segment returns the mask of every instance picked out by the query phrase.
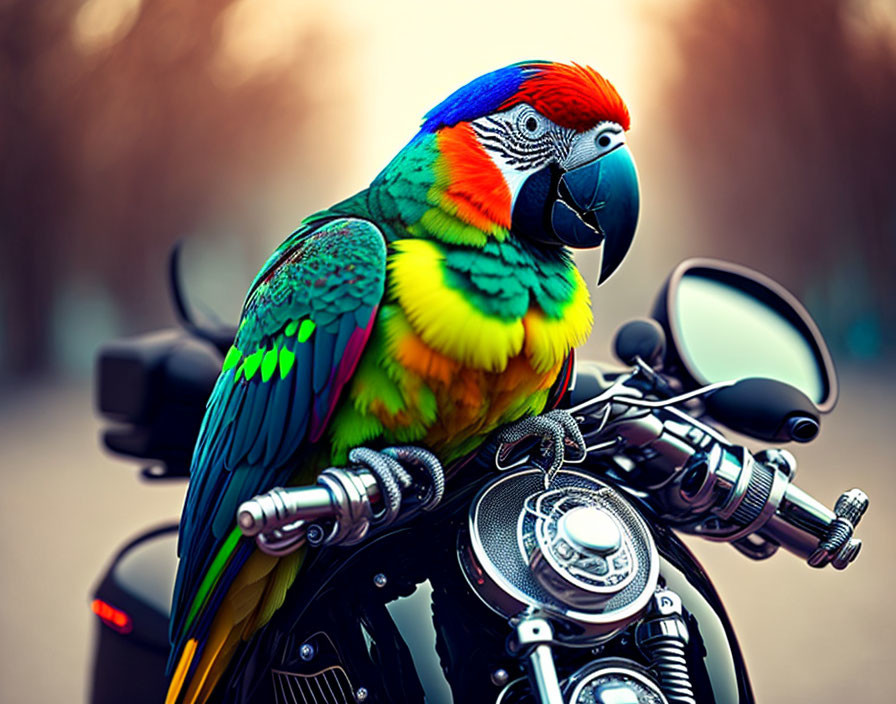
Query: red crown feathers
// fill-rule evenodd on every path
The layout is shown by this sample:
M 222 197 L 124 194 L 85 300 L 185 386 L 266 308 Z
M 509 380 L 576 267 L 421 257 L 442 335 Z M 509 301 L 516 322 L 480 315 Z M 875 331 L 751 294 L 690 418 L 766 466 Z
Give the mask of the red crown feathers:
M 590 67 L 574 64 L 546 63 L 542 64 L 530 64 L 527 68 L 535 69 L 534 74 L 524 80 L 515 94 L 501 105 L 500 109 L 507 109 L 519 103 L 527 103 L 556 124 L 580 131 L 590 129 L 599 122 L 608 120 L 619 123 L 625 130 L 629 130 L 630 120 L 628 109 L 612 84 Z

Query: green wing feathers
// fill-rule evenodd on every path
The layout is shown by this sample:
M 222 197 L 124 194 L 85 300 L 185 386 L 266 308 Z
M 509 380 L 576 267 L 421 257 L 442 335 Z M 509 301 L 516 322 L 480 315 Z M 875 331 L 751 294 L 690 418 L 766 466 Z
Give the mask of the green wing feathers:
M 204 702 L 240 644 L 263 626 L 280 605 L 301 566 L 302 552 L 278 559 L 261 553 L 234 527 L 237 506 L 252 496 L 295 481 L 309 481 L 329 460 L 329 449 L 320 442 L 370 336 L 384 290 L 386 247 L 382 232 L 364 219 L 337 218 L 315 221 L 292 235 L 271 257 L 249 291 L 236 337 L 210 399 L 195 450 L 179 540 L 180 559 L 171 618 L 172 657 L 168 666 L 173 672 L 168 702 Z

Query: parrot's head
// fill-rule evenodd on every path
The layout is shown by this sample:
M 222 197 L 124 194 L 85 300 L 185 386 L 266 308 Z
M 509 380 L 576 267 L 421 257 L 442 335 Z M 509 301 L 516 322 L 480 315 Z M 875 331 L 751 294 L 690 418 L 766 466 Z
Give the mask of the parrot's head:
M 620 265 L 632 242 L 639 213 L 638 175 L 624 135 L 629 126 L 629 111 L 612 85 L 591 67 L 537 61 L 520 63 L 489 73 L 460 88 L 425 116 L 421 134 L 435 134 L 454 181 L 448 191 L 454 198 L 459 212 L 484 212 L 514 235 L 546 245 L 591 248 L 602 246 L 601 283 Z M 475 214 L 465 219 L 473 223 Z

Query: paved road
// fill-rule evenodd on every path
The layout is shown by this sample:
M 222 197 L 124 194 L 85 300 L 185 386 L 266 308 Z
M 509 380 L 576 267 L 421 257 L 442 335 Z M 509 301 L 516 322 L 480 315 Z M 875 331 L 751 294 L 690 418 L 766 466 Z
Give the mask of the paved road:
M 130 535 L 179 513 L 184 484 L 142 485 L 130 467 L 101 453 L 88 390 L 79 387 L 46 385 L 0 400 L 0 523 L 3 564 L 0 593 L 0 701 L 18 704 L 83 701 L 95 622 L 88 608 L 88 595 L 94 579 L 115 549 Z M 857 485 L 869 492 L 873 504 L 860 529 L 866 545 L 858 562 L 844 573 L 812 570 L 785 553 L 763 563 L 752 563 L 728 546 L 690 541 L 718 585 L 741 640 L 758 698 L 763 702 L 892 702 L 890 678 L 896 644 L 896 614 L 890 589 L 896 575 L 893 546 L 896 531 L 896 485 L 893 452 L 894 384 L 867 374 L 844 374 L 840 404 L 813 446 L 795 448 L 800 460 L 799 485 L 830 505 L 841 490 Z

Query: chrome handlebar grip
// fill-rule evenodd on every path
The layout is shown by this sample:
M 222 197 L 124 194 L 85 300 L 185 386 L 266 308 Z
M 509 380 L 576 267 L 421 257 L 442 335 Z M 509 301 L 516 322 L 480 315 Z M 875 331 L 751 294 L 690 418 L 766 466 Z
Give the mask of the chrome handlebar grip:
M 855 528 L 868 506 L 868 497 L 860 490 L 854 489 L 841 495 L 832 511 L 791 482 L 796 470 L 791 455 L 786 462 L 759 462 L 745 448 L 730 447 L 726 448 L 716 445 L 707 453 L 696 453 L 682 471 L 678 484 L 680 496 L 691 508 L 697 519 L 684 528 L 712 540 L 735 542 L 753 535 L 773 545 L 778 545 L 803 558 L 813 567 L 822 567 L 830 563 L 837 569 L 843 569 L 857 557 L 862 542 L 852 537 Z M 750 556 L 766 557 L 772 553 L 760 545 L 753 553 L 742 543 L 737 547 Z M 769 453 L 770 458 L 777 459 L 776 455 Z
M 243 535 L 254 538 L 260 550 L 268 554 L 280 556 L 295 550 L 307 541 L 312 545 L 331 544 L 355 544 L 365 537 L 374 517 L 372 505 L 380 498 L 380 488 L 375 476 L 365 469 L 351 470 L 330 468 L 321 472 L 316 485 L 291 488 L 276 488 L 242 503 L 237 510 L 236 521 Z M 310 522 L 332 518 L 332 524 L 327 531 L 319 525 Z
M 333 497 L 328 489 L 322 486 L 309 486 L 297 488 L 286 489 L 278 487 L 264 494 L 256 496 L 240 505 L 237 514 L 237 522 L 243 536 L 252 537 L 282 528 L 297 521 L 307 521 L 332 516 L 334 509 Z
M 855 488 L 842 494 L 836 502 L 834 511 L 835 517 L 818 547 L 809 557 L 808 561 L 811 566 L 822 567 L 829 562 L 837 569 L 845 569 L 849 563 L 856 559 L 861 548 L 861 541 L 852 537 L 855 528 L 868 507 L 869 499 L 861 490 Z
M 348 454 L 353 468 L 327 468 L 319 475 L 316 485 L 284 489 L 276 488 L 241 504 L 236 513 L 237 524 L 244 536 L 254 537 L 259 549 L 268 554 L 283 556 L 307 543 L 313 546 L 330 545 L 354 545 L 365 539 L 371 529 L 380 529 L 392 523 L 398 516 L 404 500 L 410 498 L 409 512 L 432 509 L 440 502 L 444 491 L 444 471 L 438 459 L 428 450 L 412 446 L 388 447 L 379 452 L 362 447 L 355 448 Z M 403 464 L 409 465 L 416 477 Z
M 789 484 L 784 494 L 768 522 L 762 527 L 761 534 L 803 558 L 808 558 L 817 547 L 836 517 L 831 510 L 795 485 Z
M 357 544 L 366 536 L 373 518 L 373 511 L 371 503 L 379 497 L 379 487 L 375 477 L 368 471 L 352 471 L 330 468 L 321 473 L 318 482 L 326 487 L 333 499 L 333 510 L 330 516 L 336 519 L 328 535 L 321 532 L 318 538 L 309 535 L 309 541 L 313 544 L 335 544 L 350 545 Z
M 855 529 L 869 503 L 868 497 L 860 489 L 853 489 L 841 495 L 832 511 L 794 485 L 789 485 L 777 509 L 767 524 L 759 531 L 760 535 L 781 545 L 792 552 L 806 559 L 810 566 L 820 568 L 830 563 L 837 569 L 844 569 L 857 558 L 861 547 L 861 540 L 852 537 Z

